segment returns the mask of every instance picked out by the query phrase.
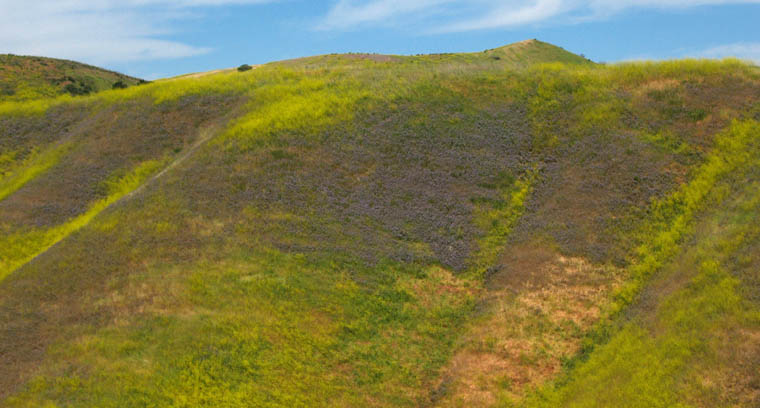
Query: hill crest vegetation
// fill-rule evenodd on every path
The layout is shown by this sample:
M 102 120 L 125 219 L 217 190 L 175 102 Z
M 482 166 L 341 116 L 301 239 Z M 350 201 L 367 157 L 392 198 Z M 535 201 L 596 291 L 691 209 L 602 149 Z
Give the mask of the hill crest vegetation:
M 72 61 L 41 57 L 21 56 L 9 54 L 0 54 L 0 101 L 20 101 L 62 95 L 79 96 L 110 89 L 124 89 L 130 86 L 145 83 L 145 81 L 122 74 L 96 67 Z

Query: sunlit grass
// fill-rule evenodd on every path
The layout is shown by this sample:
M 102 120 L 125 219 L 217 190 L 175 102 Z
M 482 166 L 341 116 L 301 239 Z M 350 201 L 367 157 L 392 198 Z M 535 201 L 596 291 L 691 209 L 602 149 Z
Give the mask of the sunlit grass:
M 614 292 L 613 299 L 600 322 L 587 339 L 583 351 L 558 387 L 546 387 L 529 402 L 541 406 L 605 406 L 611 404 L 634 407 L 677 406 L 682 399 L 677 385 L 679 377 L 704 346 L 706 336 L 714 335 L 725 319 L 745 319 L 758 313 L 746 312 L 736 288 L 739 283 L 716 260 L 731 258 L 729 244 L 734 248 L 746 237 L 759 232 L 752 220 L 723 227 L 733 232 L 730 238 L 721 238 L 722 234 L 700 235 L 693 266 L 683 265 L 672 266 L 677 254 L 685 251 L 684 241 L 692 235 L 703 214 L 714 214 L 714 209 L 736 204 L 731 198 L 747 173 L 760 168 L 760 125 L 755 121 L 736 122 L 716 137 L 716 146 L 689 182 L 667 197 L 654 203 L 647 223 L 643 224 L 640 232 L 643 243 L 635 249 L 635 260 L 627 272 L 627 281 Z M 617 320 L 645 288 L 652 276 L 666 268 L 693 268 L 698 271 L 692 284 L 665 300 L 659 317 L 664 334 L 652 336 L 636 323 L 625 324 L 621 329 L 615 329 Z M 749 186 L 750 202 L 757 204 L 757 191 L 754 184 Z M 749 213 L 757 213 L 758 208 L 750 206 Z
M 183 171 L 196 159 L 209 161 L 190 179 L 173 179 L 124 212 L 103 212 L 167 166 L 168 160 L 147 160 L 126 174 L 116 173 L 101 183 L 106 197 L 88 206 L 85 212 L 54 228 L 11 232 L 0 239 L 0 279 L 76 232 L 109 239 L 104 248 L 114 248 L 114 262 L 134 262 L 122 276 L 114 276 L 94 307 L 113 312 L 113 322 L 84 329 L 54 345 L 31 382 L 7 402 L 11 406 L 281 406 L 419 406 L 429 403 L 434 390 L 446 390 L 440 372 L 458 347 L 464 327 L 484 316 L 480 295 L 490 268 L 494 268 L 543 180 L 542 166 L 557 152 L 590 135 L 625 131 L 667 154 L 688 154 L 692 147 L 673 131 L 631 127 L 620 123 L 631 110 L 631 95 L 651 80 L 729 75 L 757 76 L 756 70 L 735 61 L 687 61 L 600 66 L 570 61 L 518 67 L 487 53 L 370 60 L 353 56 L 312 58 L 306 61 L 272 64 L 243 73 L 227 72 L 196 78 L 181 78 L 80 98 L 62 98 L 0 105 L 0 115 L 42 115 L 52 106 L 79 102 L 95 110 L 141 97 L 153 102 L 155 109 L 197 95 L 233 95 L 244 100 L 211 142 L 176 171 Z M 349 219 L 318 210 L 321 185 L 303 187 L 299 182 L 312 169 L 292 163 L 316 159 L 303 153 L 320 148 L 329 137 L 346 137 L 358 119 L 379 112 L 393 117 L 400 107 L 435 105 L 448 115 L 446 124 L 455 127 L 515 109 L 515 126 L 503 132 L 516 139 L 525 128 L 529 145 L 513 145 L 531 160 L 518 164 L 525 172 L 477 175 L 494 180 L 489 196 L 474 198 L 466 209 L 475 230 L 468 270 L 457 274 L 437 264 L 427 242 L 402 242 L 408 234 L 391 243 L 426 248 L 426 261 L 388 260 L 383 248 L 372 248 L 372 262 L 350 254 L 353 249 L 365 249 L 344 229 Z M 652 204 L 635 238 L 640 242 L 618 292 L 561 299 L 603 299 L 589 308 L 611 303 L 562 384 L 542 390 L 533 402 L 593 404 L 585 389 L 629 397 L 631 403 L 676 406 L 672 377 L 688 364 L 692 350 L 705 344 L 691 334 L 713 329 L 718 316 L 739 316 L 736 286 L 723 265 L 709 262 L 715 250 L 707 245 L 695 265 L 701 279 L 666 303 L 661 316 L 667 334 L 655 339 L 637 325 L 614 326 L 657 272 L 671 264 L 705 211 L 722 205 L 732 191 L 734 178 L 757 163 L 757 122 L 737 121 L 715 138 L 713 148 L 687 176 L 688 182 Z M 297 185 L 309 198 L 302 214 L 290 214 L 285 200 L 261 200 L 277 193 L 221 172 L 251 164 L 269 166 L 285 192 Z M 569 327 L 547 322 L 543 311 L 502 309 L 495 312 L 525 318 L 506 322 L 529 339 Z M 0 200 L 54 165 L 58 157 L 38 155 L 1 180 Z M 399 127 L 400 138 L 425 135 L 427 144 L 462 141 L 438 138 L 432 118 L 422 108 Z M 576 266 L 590 269 L 593 279 L 603 279 L 608 267 L 573 258 Z M 165 254 L 180 250 L 175 238 L 181 235 L 194 245 L 179 262 Z M 378 166 L 399 166 L 391 148 L 375 152 Z M 377 168 L 357 166 L 341 183 L 356 183 Z M 195 187 L 214 217 L 204 218 L 195 207 L 198 196 L 181 195 Z M 63 268 L 93 275 L 107 273 L 74 263 Z M 527 350 L 526 359 L 558 358 L 560 347 L 543 355 Z M 494 348 L 505 339 L 483 339 L 473 342 Z M 89 253 L 72 239 L 70 249 L 83 257 Z M 357 163 L 329 163 L 338 172 Z M 582 338 L 584 328 L 574 325 L 570 336 Z M 262 231 L 276 231 L 279 236 L 265 242 Z M 650 372 L 639 361 L 664 364 Z M 9 152 L 0 161 L 17 166 Z M 310 233 L 336 242 L 314 242 Z M 256 156 L 259 147 L 278 149 Z M 225 202 L 234 196 L 251 202 Z M 444 229 L 446 219 L 429 229 Z M 380 127 L 388 117 L 371 122 Z M 696 311 L 710 311 L 703 320 Z M 470 192 L 475 186 L 456 185 Z M 284 146 L 295 139 L 300 146 Z M 172 182 L 186 189 L 171 189 Z
M 473 256 L 474 262 L 474 273 L 481 279 L 489 268 L 496 264 L 499 255 L 504 249 L 512 229 L 525 210 L 525 204 L 534 187 L 533 186 L 539 176 L 538 171 L 532 170 L 517 180 L 506 173 L 497 178 L 497 187 L 501 196 L 499 201 L 493 202 L 489 201 L 478 203 L 475 221 L 486 234 L 478 242 L 478 252 Z
M 90 206 L 86 212 L 58 226 L 48 229 L 33 229 L 29 231 L 15 231 L 0 237 L 0 281 L 6 277 L 18 268 L 70 235 L 85 226 L 102 211 L 141 185 L 151 175 L 165 165 L 165 161 L 157 160 L 152 160 L 141 163 L 130 173 L 108 183 L 108 195 Z
M 28 155 L 23 161 L 14 163 L 10 162 L 6 165 L 6 173 L 0 176 L 0 201 L 12 194 L 27 183 L 46 171 L 56 164 L 66 152 L 70 146 L 67 144 L 60 145 L 51 147 L 42 152 L 34 152 Z
M 719 385 L 710 382 L 722 375 L 716 372 L 703 372 L 706 365 L 720 366 L 718 353 L 726 352 L 715 347 L 716 342 L 727 337 L 740 341 L 743 330 L 757 330 L 760 326 L 760 308 L 741 297 L 741 282 L 730 272 L 736 261 L 733 254 L 744 245 L 758 239 L 760 232 L 757 222 L 760 200 L 755 182 L 728 203 L 728 211 L 720 212 L 709 221 L 711 234 L 704 237 L 677 262 L 665 265 L 664 273 L 671 275 L 686 276 L 688 280 L 666 295 L 657 308 L 643 311 L 652 320 L 642 321 L 636 320 L 626 323 L 567 377 L 560 387 L 536 395 L 528 401 L 527 406 L 591 407 L 596 406 L 644 407 L 683 407 L 692 406 L 689 401 L 709 400 L 726 392 Z M 672 277 L 671 281 L 683 281 L 684 277 Z M 737 401 L 744 397 L 736 394 Z M 659 279 L 669 279 L 666 275 Z

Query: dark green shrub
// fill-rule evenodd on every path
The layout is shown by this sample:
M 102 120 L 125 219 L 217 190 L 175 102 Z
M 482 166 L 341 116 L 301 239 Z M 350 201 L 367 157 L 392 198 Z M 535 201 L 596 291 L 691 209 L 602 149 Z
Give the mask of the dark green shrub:
M 64 91 L 74 96 L 83 95 L 88 95 L 96 90 L 93 84 L 87 83 L 81 80 L 73 80 L 73 81 L 64 86 Z M 71 79 L 70 77 L 66 79 Z
M 244 64 L 240 66 L 236 69 L 240 72 L 248 71 L 252 69 L 252 67 L 251 66 L 247 64 Z
M 87 91 L 76 83 L 68 83 L 64 88 L 65 91 L 70 94 L 75 96 L 80 95 L 85 95 L 90 92 Z
M 11 96 L 15 95 L 15 91 L 14 86 L 10 84 L 9 84 L 4 83 L 0 84 L 0 96 Z

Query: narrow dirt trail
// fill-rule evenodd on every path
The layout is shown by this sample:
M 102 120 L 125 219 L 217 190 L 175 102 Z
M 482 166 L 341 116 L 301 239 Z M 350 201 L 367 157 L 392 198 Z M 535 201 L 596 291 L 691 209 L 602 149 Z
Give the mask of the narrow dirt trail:
M 0 374 L 0 407 L 6 398 L 32 377 L 47 356 L 47 351 L 50 346 L 66 338 L 66 334 L 59 330 L 61 322 L 80 321 L 87 321 L 97 315 L 97 311 L 81 309 L 77 307 L 83 296 L 83 292 L 54 288 L 55 296 L 50 296 L 49 288 L 41 288 L 36 284 L 30 284 L 30 279 L 23 276 L 10 285 L 29 285 L 31 287 L 15 292 L 7 287 L 3 277 L 0 277 L 0 290 L 9 297 L 0 296 L 0 318 L 4 323 L 0 329 L 0 366 L 4 367 Z M 187 149 L 176 156 L 169 164 L 135 188 L 96 213 L 86 222 L 62 236 L 48 246 L 41 248 L 38 253 L 9 272 L 5 277 L 9 277 L 31 263 L 36 262 L 45 254 L 76 232 L 90 225 L 91 221 L 108 209 L 133 197 L 145 189 L 148 184 L 154 183 L 198 152 L 198 150 L 224 131 L 226 124 L 240 113 L 242 104 L 222 117 L 197 130 L 197 137 Z M 47 302 L 39 299 L 49 295 L 47 309 L 38 307 L 35 302 Z M 26 313 L 25 302 L 30 300 L 35 305 L 33 313 Z M 105 274 L 96 278 L 95 286 L 103 285 L 108 278 Z
M 92 220 L 105 211 L 133 197 L 145 189 L 146 186 L 157 181 L 162 177 L 170 170 L 176 167 L 185 161 L 194 154 L 197 150 L 216 136 L 223 127 L 223 123 L 227 123 L 227 121 L 221 121 L 221 122 L 213 124 L 199 130 L 199 135 L 197 139 L 186 151 L 182 153 L 164 168 L 141 184 L 133 190 L 93 214 L 90 214 L 85 222 L 72 229 L 47 246 L 43 248 L 35 255 L 19 265 L 10 270 L 6 271 L 0 275 L 0 282 L 26 265 L 34 261 L 41 256 L 76 232 L 89 225 Z M 75 217 L 73 222 L 77 222 Z M 71 220 L 66 222 L 72 222 Z
M 219 130 L 218 126 L 211 126 L 200 130 L 198 139 L 184 152 L 176 158 L 163 169 L 144 182 L 132 191 L 110 205 L 106 209 L 132 197 L 143 190 L 147 185 L 152 183 L 164 176 L 167 172 L 182 163 L 201 147 L 213 138 Z

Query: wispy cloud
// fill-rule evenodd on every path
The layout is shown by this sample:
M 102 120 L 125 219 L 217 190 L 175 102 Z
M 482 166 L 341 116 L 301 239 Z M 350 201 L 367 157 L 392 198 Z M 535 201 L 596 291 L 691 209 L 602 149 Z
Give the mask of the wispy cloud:
M 368 2 L 360 2 L 349 0 L 339 0 L 317 28 L 322 29 L 344 29 L 367 24 L 381 24 L 395 18 L 412 14 L 430 14 L 441 6 L 458 2 L 454 0 L 376 0 Z
M 519 2 L 511 2 L 511 4 L 501 5 L 496 5 L 484 15 L 462 21 L 452 23 L 441 27 L 440 31 L 449 31 L 458 32 L 507 27 L 511 27 L 539 22 L 556 16 L 571 9 L 569 2 L 562 0 L 535 0 L 537 1 Z
M 589 1 L 573 0 L 338 0 L 316 28 L 326 30 L 339 30 L 352 29 L 369 25 L 393 25 L 401 20 L 407 23 L 411 20 L 424 21 L 436 18 L 436 26 L 424 27 L 424 31 L 441 32 L 459 32 L 500 28 L 509 28 L 544 22 L 552 19 L 563 18 L 567 21 L 593 20 L 607 17 L 628 9 L 638 8 L 661 9 L 687 8 L 699 6 L 714 5 L 760 3 L 760 0 L 593 0 Z
M 0 52 L 30 55 L 40 55 L 80 60 L 95 64 L 104 64 L 134 61 L 178 58 L 208 53 L 210 49 L 167 39 L 175 22 L 197 17 L 200 7 L 214 7 L 226 5 L 267 3 L 271 0 L 36 0 L 30 1 L 0 0 Z
M 694 56 L 713 58 L 720 58 L 733 57 L 754 62 L 756 64 L 760 65 L 760 43 L 733 43 L 735 44 L 730 44 L 713 47 L 696 54 Z

